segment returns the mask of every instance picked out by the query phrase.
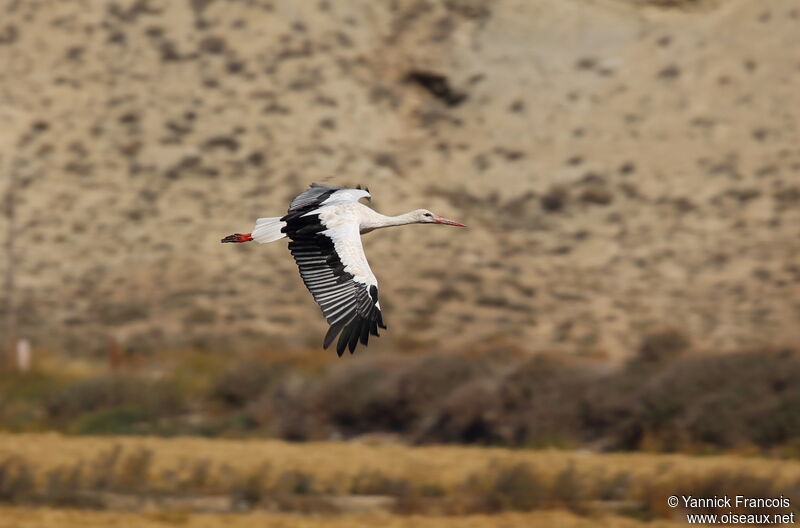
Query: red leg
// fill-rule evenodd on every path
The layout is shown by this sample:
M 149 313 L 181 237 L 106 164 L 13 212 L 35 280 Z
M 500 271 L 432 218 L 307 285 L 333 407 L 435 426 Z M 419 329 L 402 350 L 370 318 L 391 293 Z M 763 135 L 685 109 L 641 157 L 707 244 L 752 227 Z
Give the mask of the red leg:
M 251 241 L 253 240 L 251 233 L 241 234 L 238 233 L 227 236 L 220 241 L 223 243 L 239 243 Z

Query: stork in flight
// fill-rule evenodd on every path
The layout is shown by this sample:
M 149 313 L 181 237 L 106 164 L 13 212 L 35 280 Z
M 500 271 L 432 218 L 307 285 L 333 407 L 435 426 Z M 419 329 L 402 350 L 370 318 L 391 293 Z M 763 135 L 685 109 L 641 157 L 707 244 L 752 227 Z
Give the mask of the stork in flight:
M 323 341 L 323 348 L 327 349 L 339 334 L 337 353 L 341 357 L 346 347 L 353 353 L 359 341 L 366 347 L 370 334 L 378 336 L 378 327 L 386 329 L 380 310 L 377 281 L 370 268 L 363 250 L 360 235 L 380 228 L 418 223 L 427 224 L 439 224 L 466 227 L 465 225 L 436 215 L 423 208 L 396 216 L 385 216 L 360 203 L 361 198 L 371 199 L 368 189 L 350 188 L 313 184 L 310 188 L 293 199 L 286 216 L 258 218 L 252 233 L 230 235 L 222 239 L 223 243 L 238 243 L 252 241 L 267 243 L 287 237 L 292 239 L 288 246 L 297 264 L 304 283 L 320 307 L 330 327 Z

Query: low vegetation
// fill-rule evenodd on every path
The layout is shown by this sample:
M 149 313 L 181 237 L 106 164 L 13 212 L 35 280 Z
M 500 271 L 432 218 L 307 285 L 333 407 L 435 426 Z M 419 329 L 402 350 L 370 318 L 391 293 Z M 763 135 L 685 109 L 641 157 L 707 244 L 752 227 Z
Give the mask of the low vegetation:
M 509 519 L 509 526 L 525 525 L 552 513 L 568 525 L 634 526 L 643 521 L 668 524 L 678 511 L 667 506 L 665 498 L 675 493 L 705 497 L 732 493 L 756 497 L 789 496 L 795 512 L 800 504 L 800 462 L 796 461 L 800 438 L 800 354 L 786 350 L 742 352 L 724 355 L 694 355 L 682 335 L 668 331 L 648 336 L 636 357 L 616 367 L 586 359 L 545 354 L 532 356 L 499 346 L 471 354 L 367 355 L 341 360 L 317 354 L 300 357 L 262 356 L 228 361 L 222 354 L 176 352 L 159 356 L 160 363 L 144 358 L 107 367 L 42 358 L 31 373 L 0 373 L 0 424 L 8 433 L 0 434 L 0 506 L 11 516 L 47 505 L 63 526 L 104 522 L 87 510 L 138 512 L 142 527 L 151 521 L 215 525 L 223 514 L 250 520 L 261 514 L 293 527 L 292 516 L 307 513 L 352 527 L 375 522 L 375 516 L 385 516 L 385 526 L 448 526 L 453 518 L 484 526 L 489 518 Z M 314 517 L 302 517 L 302 522 L 316 527 Z M 24 526 L 36 526 L 38 512 Z
M 380 512 L 406 516 L 423 515 L 466 516 L 549 510 L 567 511 L 579 516 L 617 515 L 643 520 L 672 518 L 677 511 L 666 506 L 666 498 L 674 493 L 704 497 L 738 494 L 755 497 L 789 497 L 796 512 L 800 503 L 800 462 L 723 456 L 698 458 L 685 455 L 595 454 L 553 450 L 542 451 L 450 446 L 415 447 L 357 442 L 288 443 L 276 440 L 219 440 L 187 438 L 65 436 L 54 434 L 0 434 L 0 503 L 22 507 L 41 506 L 116 510 L 230 513 L 264 510 L 298 513 L 333 514 Z M 715 513 L 713 508 L 692 513 Z
M 266 437 L 303 441 L 349 438 L 376 434 L 389 435 L 404 443 L 445 443 L 537 447 L 584 448 L 603 451 L 710 452 L 750 452 L 795 457 L 800 448 L 800 354 L 789 350 L 757 351 L 715 355 L 691 355 L 686 338 L 671 330 L 647 336 L 635 358 L 617 368 L 593 361 L 553 355 L 527 355 L 497 346 L 476 354 L 438 354 L 387 356 L 364 355 L 341 360 L 315 353 L 307 358 L 263 357 L 226 361 L 223 353 L 173 353 L 168 364 L 153 365 L 144 360 L 114 369 L 82 369 L 75 371 L 47 365 L 27 374 L 0 373 L 0 427 L 12 431 L 56 430 L 74 434 L 135 434 Z

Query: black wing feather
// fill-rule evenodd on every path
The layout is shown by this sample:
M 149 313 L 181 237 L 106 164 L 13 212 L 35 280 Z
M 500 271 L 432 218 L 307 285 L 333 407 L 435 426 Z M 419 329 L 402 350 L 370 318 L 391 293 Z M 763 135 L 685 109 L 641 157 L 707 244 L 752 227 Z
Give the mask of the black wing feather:
M 289 213 L 297 211 L 307 211 L 313 208 L 319 207 L 330 195 L 339 190 L 345 189 L 345 187 L 323 185 L 323 184 L 312 183 L 309 189 L 308 189 L 294 198 L 291 203 L 288 212 Z
M 345 271 L 345 267 L 335 249 L 333 239 L 322 233 L 326 228 L 317 214 L 309 214 L 323 201 L 339 188 L 315 185 L 293 201 L 288 214 L 281 219 L 287 224 L 282 230 L 291 240 L 289 248 L 299 268 L 303 281 L 322 310 L 323 314 L 331 325 L 323 341 L 323 348 L 327 349 L 338 336 L 336 350 L 340 357 L 347 348 L 353 353 L 359 342 L 366 346 L 370 335 L 379 336 L 378 328 L 385 328 L 379 307 L 377 287 L 356 281 L 353 275 Z
M 361 325 L 361 329 L 360 340 L 362 345 L 367 346 L 369 338 L 370 330 L 370 323 L 368 320 L 364 320 Z
M 355 327 L 352 323 L 345 325 L 339 338 L 337 345 L 337 355 L 342 356 L 350 341 Z M 353 351 L 351 348 L 351 354 Z
M 351 326 L 351 335 L 349 341 L 349 350 L 351 354 L 354 353 L 355 349 L 358 344 L 361 333 L 361 327 L 364 323 L 363 319 L 359 318 L 357 322 Z
M 323 348 L 327 349 L 334 340 L 341 330 L 344 324 L 336 323 L 338 324 L 331 325 L 328 330 L 324 339 L 323 344 Z

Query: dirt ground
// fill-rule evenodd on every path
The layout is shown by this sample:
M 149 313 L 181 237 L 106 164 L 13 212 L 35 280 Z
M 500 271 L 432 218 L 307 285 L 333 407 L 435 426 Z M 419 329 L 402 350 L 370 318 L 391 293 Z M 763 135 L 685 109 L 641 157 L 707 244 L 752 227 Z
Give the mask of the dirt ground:
M 800 152 L 797 122 L 800 94 L 797 30 L 800 7 L 792 0 L 648 1 L 598 0 L 548 1 L 405 0 L 394 2 L 151 0 L 93 2 L 4 0 L 0 5 L 0 187 L 17 177 L 16 285 L 21 331 L 39 346 L 56 346 L 75 352 L 101 349 L 113 338 L 129 349 L 173 345 L 318 346 L 326 325 L 298 277 L 283 241 L 267 246 L 218 244 L 222 235 L 249 230 L 256 217 L 282 214 L 289 199 L 313 181 L 370 186 L 374 208 L 391 215 L 421 206 L 470 225 L 468 230 L 415 226 L 370 234 L 365 249 L 381 285 L 381 301 L 390 331 L 370 348 L 462 347 L 500 339 L 527 347 L 617 358 L 628 355 L 648 332 L 665 328 L 679 329 L 698 349 L 721 350 L 793 343 L 800 337 Z M 437 86 L 425 85 L 431 73 L 442 76 Z
M 538 512 L 526 514 L 505 514 L 494 516 L 481 515 L 448 517 L 428 516 L 398 516 L 385 514 L 326 516 L 306 516 L 293 514 L 261 513 L 235 515 L 191 514 L 182 512 L 141 514 L 42 508 L 38 509 L 12 508 L 0 508 L 0 528 L 76 528 L 113 526 L 123 528 L 162 528 L 172 526 L 189 526 L 199 528 L 244 528 L 248 527 L 275 528 L 369 528 L 377 526 L 390 528 L 487 528 L 501 526 L 505 528 L 533 528 L 537 527 L 584 528 L 592 527 L 605 528 L 676 528 L 685 524 L 679 522 L 657 521 L 642 522 L 622 517 L 582 518 L 565 512 Z

